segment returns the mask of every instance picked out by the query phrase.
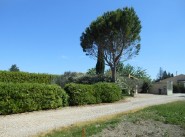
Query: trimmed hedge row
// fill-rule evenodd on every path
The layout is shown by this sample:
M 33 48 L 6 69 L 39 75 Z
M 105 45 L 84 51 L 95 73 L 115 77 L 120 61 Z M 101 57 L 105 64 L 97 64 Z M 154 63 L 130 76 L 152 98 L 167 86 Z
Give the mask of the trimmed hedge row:
M 65 106 L 68 104 L 68 97 L 65 91 L 60 87 L 56 85 L 52 85 L 27 83 L 20 83 L 22 84 L 16 83 L 0 83 L 0 115 L 1 115 L 26 112 L 40 110 L 48 109 L 52 109 L 60 107 Z
M 56 76 L 55 75 L 43 74 L 32 73 L 22 72 L 16 72 L 4 71 L 0 71 L 0 82 L 4 82 L 6 83 L 10 82 L 17 83 L 40 83 L 51 84 L 55 77 L 56 79 Z
M 121 98 L 121 90 L 116 84 L 112 83 L 99 83 L 91 85 L 80 84 L 70 83 L 71 84 L 67 84 L 64 89 L 69 96 L 69 105 L 73 105 L 71 106 L 78 105 L 94 104 L 103 103 L 108 103 L 120 100 Z

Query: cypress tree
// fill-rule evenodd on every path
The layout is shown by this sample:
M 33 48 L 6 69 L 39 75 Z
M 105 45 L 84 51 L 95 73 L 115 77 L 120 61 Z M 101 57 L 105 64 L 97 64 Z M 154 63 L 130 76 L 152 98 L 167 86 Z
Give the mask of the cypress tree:
M 99 75 L 103 75 L 104 73 L 105 67 L 105 63 L 104 58 L 103 51 L 100 47 L 98 50 L 98 55 L 96 67 L 96 74 Z

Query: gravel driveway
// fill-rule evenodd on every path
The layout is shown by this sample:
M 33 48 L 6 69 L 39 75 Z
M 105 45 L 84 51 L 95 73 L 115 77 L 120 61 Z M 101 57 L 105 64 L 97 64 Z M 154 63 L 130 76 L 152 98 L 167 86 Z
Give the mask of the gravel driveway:
M 82 122 L 98 118 L 102 116 L 110 115 L 114 114 L 128 111 L 136 109 L 153 105 L 166 103 L 178 100 L 185 100 L 185 94 L 177 94 L 169 96 L 163 95 L 140 94 L 139 94 L 136 97 L 127 99 L 126 101 L 118 102 L 110 104 L 105 104 L 88 106 L 78 107 L 68 107 L 61 109 L 55 110 L 41 111 L 26 113 L 12 115 L 4 116 L 0 116 L 0 137 L 28 137 L 36 135 L 40 133 L 45 132 L 49 130 L 55 129 L 73 124 L 78 122 Z

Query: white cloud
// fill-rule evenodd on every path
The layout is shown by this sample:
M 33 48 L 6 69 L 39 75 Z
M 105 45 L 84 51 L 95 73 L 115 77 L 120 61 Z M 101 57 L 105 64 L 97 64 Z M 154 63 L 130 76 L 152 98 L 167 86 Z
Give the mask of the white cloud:
M 66 59 L 64 60 L 68 59 L 68 57 L 64 55 L 60 56 L 61 59 Z

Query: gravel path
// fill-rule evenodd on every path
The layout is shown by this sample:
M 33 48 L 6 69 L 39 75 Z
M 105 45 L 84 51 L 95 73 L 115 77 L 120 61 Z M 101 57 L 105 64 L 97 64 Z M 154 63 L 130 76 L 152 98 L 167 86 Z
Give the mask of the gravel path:
M 39 133 L 45 132 L 49 130 L 55 129 L 73 124 L 78 122 L 82 122 L 90 120 L 104 116 L 128 111 L 144 107 L 153 105 L 166 103 L 178 100 L 185 100 L 185 94 L 177 94 L 169 96 L 162 95 L 140 94 L 136 96 L 136 97 L 125 100 L 127 101 L 109 104 L 97 105 L 90 106 L 76 107 L 68 107 L 61 109 L 56 110 L 42 111 L 27 113 L 18 114 L 5 116 L 0 116 L 0 137 L 28 137 L 36 135 Z

